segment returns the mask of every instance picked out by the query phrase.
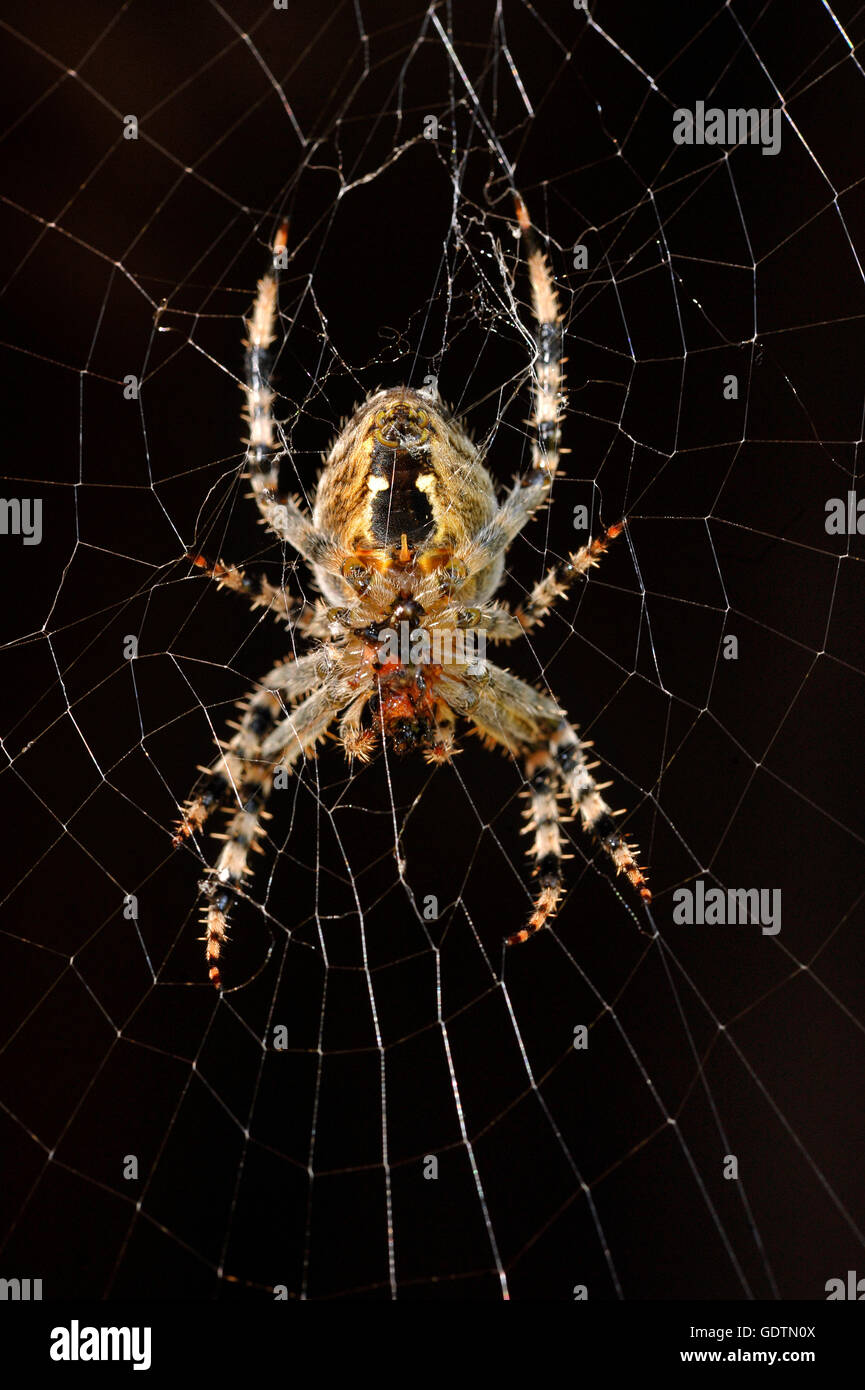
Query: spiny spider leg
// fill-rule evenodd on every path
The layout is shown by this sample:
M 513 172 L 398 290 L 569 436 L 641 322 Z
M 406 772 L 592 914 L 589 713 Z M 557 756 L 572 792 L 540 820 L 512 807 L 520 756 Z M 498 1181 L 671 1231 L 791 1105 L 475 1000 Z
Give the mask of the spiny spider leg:
M 563 783 L 574 813 L 579 815 L 582 828 L 609 856 L 618 874 L 624 873 L 646 903 L 650 903 L 652 896 L 645 877 L 645 872 L 637 863 L 638 848 L 617 829 L 615 817 L 623 812 L 613 812 L 601 794 L 612 782 L 597 783 L 592 775 L 592 769 L 600 764 L 586 762 L 584 750 L 592 745 L 580 741 L 574 729 L 563 719 L 548 745 L 548 762 L 544 762 L 544 769 L 554 769 Z M 540 930 L 557 906 L 561 890 L 560 855 L 557 842 L 558 828 L 546 826 L 533 802 L 533 825 L 537 822 L 534 852 L 542 887 L 527 927 L 507 937 L 506 945 L 520 944 Z M 554 798 L 542 802 L 538 792 L 538 805 L 547 817 L 554 815 L 559 822 Z
M 528 822 L 522 833 L 535 832 L 531 852 L 540 886 L 532 914 L 527 928 L 506 938 L 506 945 L 517 944 L 540 930 L 556 909 L 562 890 L 561 864 L 564 857 L 562 850 L 561 819 L 558 803 L 561 786 L 554 757 L 548 747 L 529 754 L 525 761 L 525 773 L 529 786 L 530 806 L 527 812 Z
M 514 615 L 523 631 L 529 631 L 534 627 L 541 624 L 557 599 L 563 596 L 572 582 L 591 568 L 597 566 L 612 540 L 619 536 L 626 522 L 622 521 L 610 527 L 599 536 L 569 555 L 568 559 L 552 566 L 535 586 L 525 603 L 518 605 Z
M 185 557 L 216 581 L 219 589 L 226 588 L 245 596 L 249 601 L 253 609 L 260 607 L 268 608 L 275 615 L 296 626 L 302 627 L 313 619 L 314 609 L 307 607 L 306 611 L 297 612 L 302 606 L 302 602 L 290 595 L 284 586 L 273 586 L 264 575 L 255 577 L 247 575 L 242 568 L 220 562 L 210 563 L 202 554 L 190 553 Z
M 509 945 L 521 943 L 541 929 L 558 904 L 561 891 L 561 844 L 557 792 L 562 785 L 584 829 L 608 854 L 618 874 L 624 872 L 645 902 L 652 900 L 643 871 L 636 862 L 636 850 L 617 829 L 613 812 L 600 793 L 610 784 L 596 782 L 584 754 L 585 747 L 554 701 L 513 675 L 487 661 L 484 680 L 469 691 L 464 683 L 446 676 L 439 679 L 439 689 L 451 707 L 470 720 L 488 741 L 526 758 L 526 774 L 531 798 L 530 827 L 536 831 L 532 852 L 541 881 L 529 925 L 506 940 Z
M 209 768 L 198 769 L 208 781 L 195 789 L 185 804 L 172 841 L 175 846 L 202 829 L 211 814 L 221 806 L 243 805 L 245 788 L 256 785 L 261 778 L 262 742 L 284 713 L 286 702 L 290 703 L 308 692 L 319 681 L 316 670 L 317 654 L 313 653 L 275 666 L 264 678 L 259 689 L 237 707 L 242 711 L 241 722 L 230 725 L 236 731 L 229 741 L 221 745 L 224 750 Z
M 295 500 L 278 494 L 279 459 L 285 452 L 276 441 L 276 430 L 272 412 L 274 393 L 271 385 L 272 355 L 270 350 L 275 337 L 278 288 L 278 267 L 287 245 L 288 223 L 283 221 L 275 239 L 272 266 L 259 281 L 252 315 L 246 322 L 246 379 L 243 387 L 245 398 L 243 418 L 248 422 L 247 461 L 253 494 L 263 521 L 277 536 L 289 543 L 310 563 L 319 562 L 330 554 L 332 547 L 327 538 L 319 533 Z
M 244 877 L 252 872 L 247 862 L 250 851 L 260 849 L 256 842 L 263 832 L 261 820 L 267 816 L 265 807 L 272 789 L 277 765 L 289 771 L 300 758 L 314 755 L 315 746 L 335 717 L 335 711 L 326 693 L 318 689 L 278 724 L 260 744 L 261 761 L 248 765 L 248 772 L 254 770 L 254 776 L 240 789 L 240 804 L 234 810 L 225 832 L 213 837 L 224 842 L 219 858 L 199 887 L 207 903 L 203 909 L 204 938 L 210 978 L 216 989 L 221 987 L 219 963 L 222 948 L 227 938 L 229 914 L 235 891 Z
M 481 530 L 463 558 L 470 574 L 476 573 L 504 552 L 549 496 L 550 485 L 559 465 L 561 425 L 565 403 L 563 392 L 561 315 L 557 295 L 547 261 L 522 199 L 515 194 L 518 225 L 526 250 L 535 322 L 536 354 L 533 369 L 534 388 L 532 466 L 529 472 L 516 481 L 492 520 Z
M 509 642 L 542 623 L 558 598 L 564 595 L 573 581 L 598 564 L 613 539 L 620 535 L 626 523 L 622 521 L 610 527 L 601 535 L 569 555 L 568 559 L 551 566 L 541 580 L 535 585 L 526 601 L 518 606 L 513 614 L 506 606 L 498 604 L 484 611 L 484 630 L 488 640 Z

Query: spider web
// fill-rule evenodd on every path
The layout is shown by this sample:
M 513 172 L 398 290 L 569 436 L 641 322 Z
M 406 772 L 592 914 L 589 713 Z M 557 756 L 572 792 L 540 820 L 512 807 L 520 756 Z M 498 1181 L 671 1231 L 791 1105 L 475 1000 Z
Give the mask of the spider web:
M 200 3 L 6 9 L 2 124 L 7 498 L 42 499 L 42 543 L 0 535 L 9 570 L 2 666 L 6 849 L 2 869 L 3 1274 L 44 1278 L 46 1297 L 392 1297 L 606 1299 L 823 1298 L 826 1281 L 862 1264 L 861 1115 L 853 1102 L 865 1059 L 861 982 L 863 629 L 860 536 L 826 533 L 826 501 L 856 491 L 862 398 L 862 8 L 855 4 L 727 3 L 675 7 L 545 4 L 274 6 Z M 500 488 L 528 464 L 531 342 L 526 270 L 512 232 L 511 187 L 518 186 L 546 243 L 565 317 L 569 449 L 551 504 L 512 545 L 501 596 L 517 603 L 553 563 L 603 527 L 627 516 L 625 535 L 530 637 L 492 655 L 559 700 L 594 746 L 650 873 L 654 902 L 645 910 L 572 823 L 565 900 L 550 929 L 519 950 L 501 945 L 531 910 L 520 765 L 463 734 L 461 755 L 443 769 L 385 754 L 352 771 L 332 741 L 272 798 L 266 850 L 235 909 L 221 997 L 207 985 L 196 899 L 212 840 L 170 848 L 176 812 L 241 699 L 296 640 L 271 615 L 214 586 L 184 556 L 195 549 L 314 598 L 307 569 L 260 528 L 241 475 L 241 328 L 279 218 L 291 218 L 274 383 L 286 450 L 282 484 L 308 501 L 337 423 L 375 387 L 432 378 L 482 442 Z M 673 143 L 674 110 L 696 105 L 780 110 L 781 148 Z M 675 892 L 710 887 L 781 890 L 782 928 L 677 924 Z

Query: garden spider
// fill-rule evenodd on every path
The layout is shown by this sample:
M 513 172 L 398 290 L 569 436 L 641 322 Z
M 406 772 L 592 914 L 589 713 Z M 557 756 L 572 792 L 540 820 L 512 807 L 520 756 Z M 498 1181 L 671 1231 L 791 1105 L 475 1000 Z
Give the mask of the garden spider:
M 614 526 L 547 572 L 516 612 L 493 600 L 502 578 L 506 550 L 547 499 L 559 460 L 562 412 L 562 334 L 558 301 L 547 263 L 521 198 L 516 198 L 517 222 L 527 258 L 536 328 L 532 464 L 500 503 L 479 452 L 436 394 L 403 386 L 377 391 L 360 406 L 336 439 L 319 478 L 311 518 L 294 499 L 278 493 L 278 462 L 285 452 L 276 440 L 270 374 L 277 308 L 277 263 L 285 257 L 287 224 L 276 235 L 273 267 L 262 277 L 247 328 L 244 420 L 250 425 L 246 458 L 254 497 L 266 526 L 310 564 L 321 599 L 299 612 L 284 588 L 249 580 L 240 569 L 190 557 L 221 584 L 247 595 L 317 642 L 315 648 L 270 670 L 245 703 L 234 733 L 183 809 L 174 844 L 199 831 L 213 811 L 223 804 L 231 815 L 217 862 L 201 885 L 209 978 L 218 987 L 230 905 L 263 832 L 262 819 L 276 773 L 311 755 L 337 717 L 339 739 L 348 758 L 368 761 L 379 736 L 400 754 L 419 748 L 430 763 L 449 762 L 455 751 L 456 718 L 467 719 L 488 743 L 524 759 L 537 890 L 529 923 L 506 940 L 512 946 L 539 931 L 556 909 L 562 892 L 560 796 L 647 902 L 652 898 L 632 846 L 619 831 L 585 755 L 585 748 L 555 701 L 494 664 L 477 660 L 477 639 L 509 642 L 539 624 L 570 582 L 596 564 L 623 524 Z M 397 627 L 413 641 L 409 652 L 392 642 Z M 453 641 L 470 635 L 476 640 L 468 653 Z

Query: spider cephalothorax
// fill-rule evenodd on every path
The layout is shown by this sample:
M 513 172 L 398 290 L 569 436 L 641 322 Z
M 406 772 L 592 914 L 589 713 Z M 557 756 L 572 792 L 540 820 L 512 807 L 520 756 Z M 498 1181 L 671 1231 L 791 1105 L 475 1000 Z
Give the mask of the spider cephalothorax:
M 280 495 L 270 373 L 278 281 L 274 269 L 262 278 L 247 329 L 246 417 L 250 428 L 247 457 L 253 493 L 266 525 L 309 563 L 322 601 L 299 611 L 284 588 L 252 583 L 238 568 L 192 558 L 223 584 L 268 607 L 316 645 L 311 651 L 275 667 L 245 704 L 237 730 L 184 808 L 174 842 L 196 833 L 220 803 L 231 814 L 218 862 L 203 885 L 207 954 L 212 982 L 221 984 L 219 964 L 232 898 L 249 868 L 246 859 L 263 834 L 262 819 L 276 773 L 311 755 L 334 721 L 348 759 L 368 760 L 381 738 L 399 755 L 421 750 L 429 762 L 447 762 L 456 750 L 456 720 L 465 719 L 486 741 L 524 760 L 538 889 L 528 925 L 507 938 L 512 945 L 539 931 L 556 908 L 562 892 L 561 796 L 646 900 L 651 897 L 633 847 L 619 831 L 574 730 L 556 701 L 486 659 L 486 644 L 513 640 L 539 623 L 570 582 L 594 565 L 622 525 L 614 526 L 549 571 L 517 611 L 494 601 L 510 543 L 547 499 L 558 464 L 562 409 L 561 328 L 557 299 L 546 261 L 520 198 L 516 212 L 528 259 L 537 341 L 531 466 L 500 502 L 481 454 L 435 393 L 402 386 L 373 393 L 343 426 L 324 464 L 310 517 L 295 500 Z M 276 239 L 275 253 L 286 249 L 285 226 Z

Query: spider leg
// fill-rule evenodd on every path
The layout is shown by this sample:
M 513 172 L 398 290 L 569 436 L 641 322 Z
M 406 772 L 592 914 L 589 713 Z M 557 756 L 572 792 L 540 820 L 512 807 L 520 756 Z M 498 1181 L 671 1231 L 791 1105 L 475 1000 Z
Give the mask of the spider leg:
M 576 578 L 587 573 L 590 568 L 597 566 L 612 540 L 620 535 L 625 525 L 624 521 L 611 526 L 599 536 L 569 555 L 567 560 L 552 566 L 534 587 L 526 602 L 518 606 L 514 615 L 522 630 L 527 631 L 542 623 L 556 601 L 566 593 L 569 586 Z
M 555 701 L 504 669 L 486 660 L 479 675 L 471 676 L 467 669 L 446 668 L 436 680 L 436 694 L 459 715 L 469 720 L 492 744 L 501 746 L 518 756 L 534 751 L 547 744 L 563 718 L 561 710 Z
M 561 425 L 564 407 L 561 313 L 549 266 L 522 199 L 516 195 L 517 219 L 527 259 L 535 324 L 536 353 L 533 368 L 534 389 L 532 463 L 530 471 L 516 481 L 492 520 L 484 527 L 462 558 L 470 574 L 477 573 L 504 552 L 536 512 L 548 500 L 551 483 L 559 465 Z
M 309 691 L 318 681 L 316 669 L 317 654 L 313 653 L 295 660 L 290 660 L 273 668 L 264 678 L 259 689 L 245 702 L 241 702 L 242 718 L 232 738 L 223 746 L 224 750 L 209 768 L 200 769 L 207 782 L 194 790 L 184 806 L 173 840 L 175 846 L 202 829 L 208 818 L 220 805 L 241 804 L 243 790 L 250 782 L 255 783 L 259 777 L 262 740 L 274 726 L 284 708 L 284 701 L 292 702 Z
M 285 586 L 272 586 L 265 576 L 250 577 L 239 567 L 218 562 L 212 564 L 201 554 L 190 553 L 187 557 L 197 567 L 205 571 L 209 577 L 217 582 L 218 589 L 226 588 L 247 597 L 253 609 L 261 607 L 267 608 L 277 616 L 303 629 L 313 620 L 314 610 L 289 594 Z
M 200 885 L 205 900 L 203 924 L 205 929 L 206 958 L 209 963 L 209 976 L 216 989 L 221 987 L 219 960 L 227 938 L 229 913 L 236 889 L 251 871 L 247 861 L 250 851 L 261 848 L 256 842 L 263 832 L 261 821 L 266 815 L 265 807 L 273 785 L 275 771 L 274 752 L 282 753 L 280 765 L 287 771 L 302 757 L 313 755 L 316 745 L 335 716 L 335 711 L 325 692 L 318 690 L 309 696 L 264 739 L 261 745 L 261 761 L 255 763 L 255 778 L 240 790 L 239 806 L 234 810 L 225 832 L 213 837 L 224 842 L 217 862 Z
M 549 266 L 522 199 L 517 195 L 516 206 L 518 223 L 526 251 L 536 329 L 537 353 L 534 370 L 535 395 L 532 422 L 535 432 L 533 444 L 533 474 L 540 478 L 553 475 L 558 467 L 560 452 L 560 426 L 565 402 L 562 393 L 563 382 L 561 313 Z
M 482 618 L 477 628 L 485 634 L 486 639 L 495 642 L 510 642 L 523 634 L 523 628 L 518 618 L 505 603 L 499 602 L 482 610 Z
M 528 823 L 523 833 L 535 832 L 531 852 L 539 885 L 533 911 L 527 928 L 507 938 L 507 945 L 515 944 L 540 930 L 555 911 L 562 891 L 562 846 L 561 823 L 558 801 L 560 787 L 557 766 L 548 746 L 529 754 L 525 762 L 525 773 L 529 785 L 530 805 L 527 815 Z
M 592 745 L 580 742 L 574 729 L 563 719 L 549 743 L 551 760 L 561 776 L 575 815 L 579 815 L 582 828 L 609 856 L 617 874 L 624 873 L 646 903 L 651 902 L 652 895 L 647 883 L 644 870 L 637 863 L 638 848 L 619 831 L 615 818 L 620 812 L 613 812 L 600 793 L 612 783 L 597 783 L 592 775 L 592 770 L 598 763 L 587 764 L 584 750 Z M 539 918 L 539 903 L 527 927 L 508 938 L 507 945 L 521 944 L 543 926 L 544 918 Z M 550 861 L 549 871 L 552 878 L 555 866 Z
M 438 701 L 435 708 L 435 724 L 436 732 L 435 741 L 424 750 L 423 757 L 428 764 L 435 765 L 451 761 L 454 756 L 461 751 L 456 745 L 455 738 L 456 714 L 446 701 Z
M 535 830 L 533 853 L 542 882 L 528 926 L 508 938 L 507 945 L 523 942 L 540 929 L 554 910 L 560 895 L 561 838 L 553 775 L 563 783 L 574 813 L 579 815 L 582 828 L 603 848 L 618 873 L 624 873 L 645 902 L 651 901 L 651 893 L 636 858 L 637 850 L 617 829 L 614 813 L 601 795 L 608 783 L 597 783 L 591 773 L 596 764 L 587 764 L 583 744 L 554 701 L 504 670 L 487 662 L 484 682 L 469 682 L 464 676 L 445 674 L 437 682 L 438 693 L 459 713 L 470 720 L 489 742 L 527 758 L 526 771 L 532 798 L 530 828 Z
M 243 386 L 245 401 L 243 417 L 248 422 L 247 462 L 253 495 L 265 524 L 279 537 L 290 544 L 310 563 L 319 563 L 331 554 L 332 546 L 328 539 L 319 532 L 295 500 L 278 495 L 279 459 L 285 452 L 276 439 L 276 429 L 272 411 L 274 396 L 271 384 L 272 358 L 271 348 L 275 338 L 278 286 L 278 260 L 286 249 L 288 226 L 284 221 L 274 241 L 272 266 L 259 281 L 252 314 L 246 321 L 246 372 Z
M 562 841 L 557 797 L 561 788 L 560 777 L 550 740 L 562 721 L 562 713 L 555 702 L 512 674 L 486 661 L 483 678 L 470 680 L 464 675 L 448 674 L 437 679 L 437 691 L 451 708 L 471 721 L 491 746 L 500 746 L 525 760 L 525 771 L 530 799 L 529 821 L 524 833 L 535 831 L 531 852 L 539 880 L 539 887 L 526 935 L 534 934 L 554 911 L 561 893 Z
M 504 604 L 498 603 L 483 610 L 483 617 L 480 626 L 489 640 L 507 642 L 511 641 L 541 624 L 558 598 L 564 595 L 573 580 L 598 564 L 610 542 L 620 534 L 626 523 L 621 522 L 605 530 L 603 534 L 569 555 L 568 560 L 554 564 L 534 587 L 526 601 L 513 612 Z
M 338 734 L 346 756 L 351 763 L 355 758 L 364 764 L 369 762 L 373 754 L 377 739 L 376 729 L 369 727 L 365 728 L 361 726 L 361 717 L 370 697 L 370 692 L 366 691 L 350 704 L 341 717 Z

